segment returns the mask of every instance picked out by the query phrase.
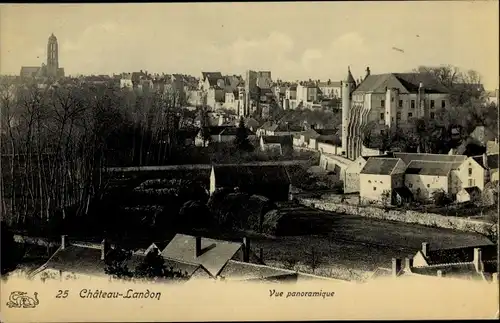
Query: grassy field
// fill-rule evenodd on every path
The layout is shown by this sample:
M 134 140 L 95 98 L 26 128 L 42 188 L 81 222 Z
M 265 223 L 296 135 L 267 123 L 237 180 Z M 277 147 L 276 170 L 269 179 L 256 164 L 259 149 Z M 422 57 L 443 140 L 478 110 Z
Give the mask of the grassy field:
M 312 272 L 310 266 L 312 249 L 316 255 L 319 265 L 313 273 L 344 279 L 356 279 L 356 277 L 366 277 L 366 272 L 370 272 L 379 267 L 390 268 L 392 258 L 396 257 L 401 258 L 414 255 L 421 247 L 422 242 L 429 242 L 431 248 L 450 248 L 475 245 L 490 244 L 489 240 L 477 234 L 457 232 L 452 230 L 436 228 L 390 221 L 371 219 L 350 215 L 341 215 L 312 209 L 302 206 L 294 207 L 290 205 L 288 211 L 291 217 L 296 217 L 297 225 L 315 227 L 321 234 L 311 235 L 271 237 L 255 234 L 247 234 L 251 239 L 252 249 L 258 252 L 258 248 L 263 248 L 264 259 L 267 264 L 283 267 L 288 267 L 296 261 L 295 269 Z M 220 238 L 239 239 L 246 233 L 239 234 L 227 234 Z

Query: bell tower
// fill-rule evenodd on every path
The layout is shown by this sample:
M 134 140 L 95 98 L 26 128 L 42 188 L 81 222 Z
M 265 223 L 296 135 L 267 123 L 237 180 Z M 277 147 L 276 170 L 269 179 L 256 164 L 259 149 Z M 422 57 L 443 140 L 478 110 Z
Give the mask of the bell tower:
M 57 39 L 54 35 L 53 33 L 52 33 L 48 40 L 47 51 L 47 76 L 52 77 L 57 77 L 59 68 L 58 55 L 58 44 Z

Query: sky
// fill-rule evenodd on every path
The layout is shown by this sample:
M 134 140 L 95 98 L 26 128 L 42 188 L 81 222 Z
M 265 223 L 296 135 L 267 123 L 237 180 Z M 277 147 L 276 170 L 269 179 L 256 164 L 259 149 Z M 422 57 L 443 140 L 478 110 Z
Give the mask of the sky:
M 59 43 L 59 66 L 65 68 L 66 75 L 87 74 L 109 74 L 145 70 L 151 73 L 181 73 L 199 76 L 202 71 L 219 71 L 225 74 L 242 74 L 246 69 L 272 71 L 272 79 L 297 80 L 307 79 L 338 80 L 345 79 L 348 65 L 356 79 L 365 75 L 365 69 L 369 66 L 372 74 L 409 71 L 420 65 L 436 66 L 443 64 L 455 65 L 464 70 L 472 69 L 479 72 L 487 89 L 499 88 L 499 18 L 498 1 L 469 1 L 351 2 L 184 3 L 88 4 L 9 4 L 0 6 L 0 74 L 19 74 L 21 66 L 37 66 L 46 61 L 47 40 L 51 33 L 55 34 Z M 393 50 L 393 46 L 404 51 Z

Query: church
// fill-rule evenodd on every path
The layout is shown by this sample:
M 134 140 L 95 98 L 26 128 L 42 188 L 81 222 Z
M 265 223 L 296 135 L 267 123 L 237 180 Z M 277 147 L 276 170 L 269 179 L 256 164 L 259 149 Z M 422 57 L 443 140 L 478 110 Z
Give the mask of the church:
M 58 43 L 57 39 L 53 33 L 48 39 L 47 50 L 47 63 L 42 65 L 41 67 L 35 66 L 36 67 L 26 66 L 22 66 L 20 74 L 21 78 L 50 78 L 55 79 L 64 77 L 64 68 L 59 68 L 58 53 Z

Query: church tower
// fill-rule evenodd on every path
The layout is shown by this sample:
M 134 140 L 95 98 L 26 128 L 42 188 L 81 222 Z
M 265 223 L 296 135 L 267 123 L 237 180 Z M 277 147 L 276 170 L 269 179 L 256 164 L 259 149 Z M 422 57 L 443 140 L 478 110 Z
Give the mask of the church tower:
M 356 83 L 348 66 L 348 73 L 346 79 L 342 83 L 342 134 L 341 138 L 342 144 L 342 150 L 344 153 L 344 157 L 348 158 L 349 130 L 349 125 L 351 105 L 351 95 L 352 91 L 356 88 Z
M 51 34 L 48 41 L 47 50 L 47 76 L 52 77 L 57 77 L 58 75 L 59 66 L 58 57 L 58 45 L 57 38 L 53 35 L 55 34 Z

